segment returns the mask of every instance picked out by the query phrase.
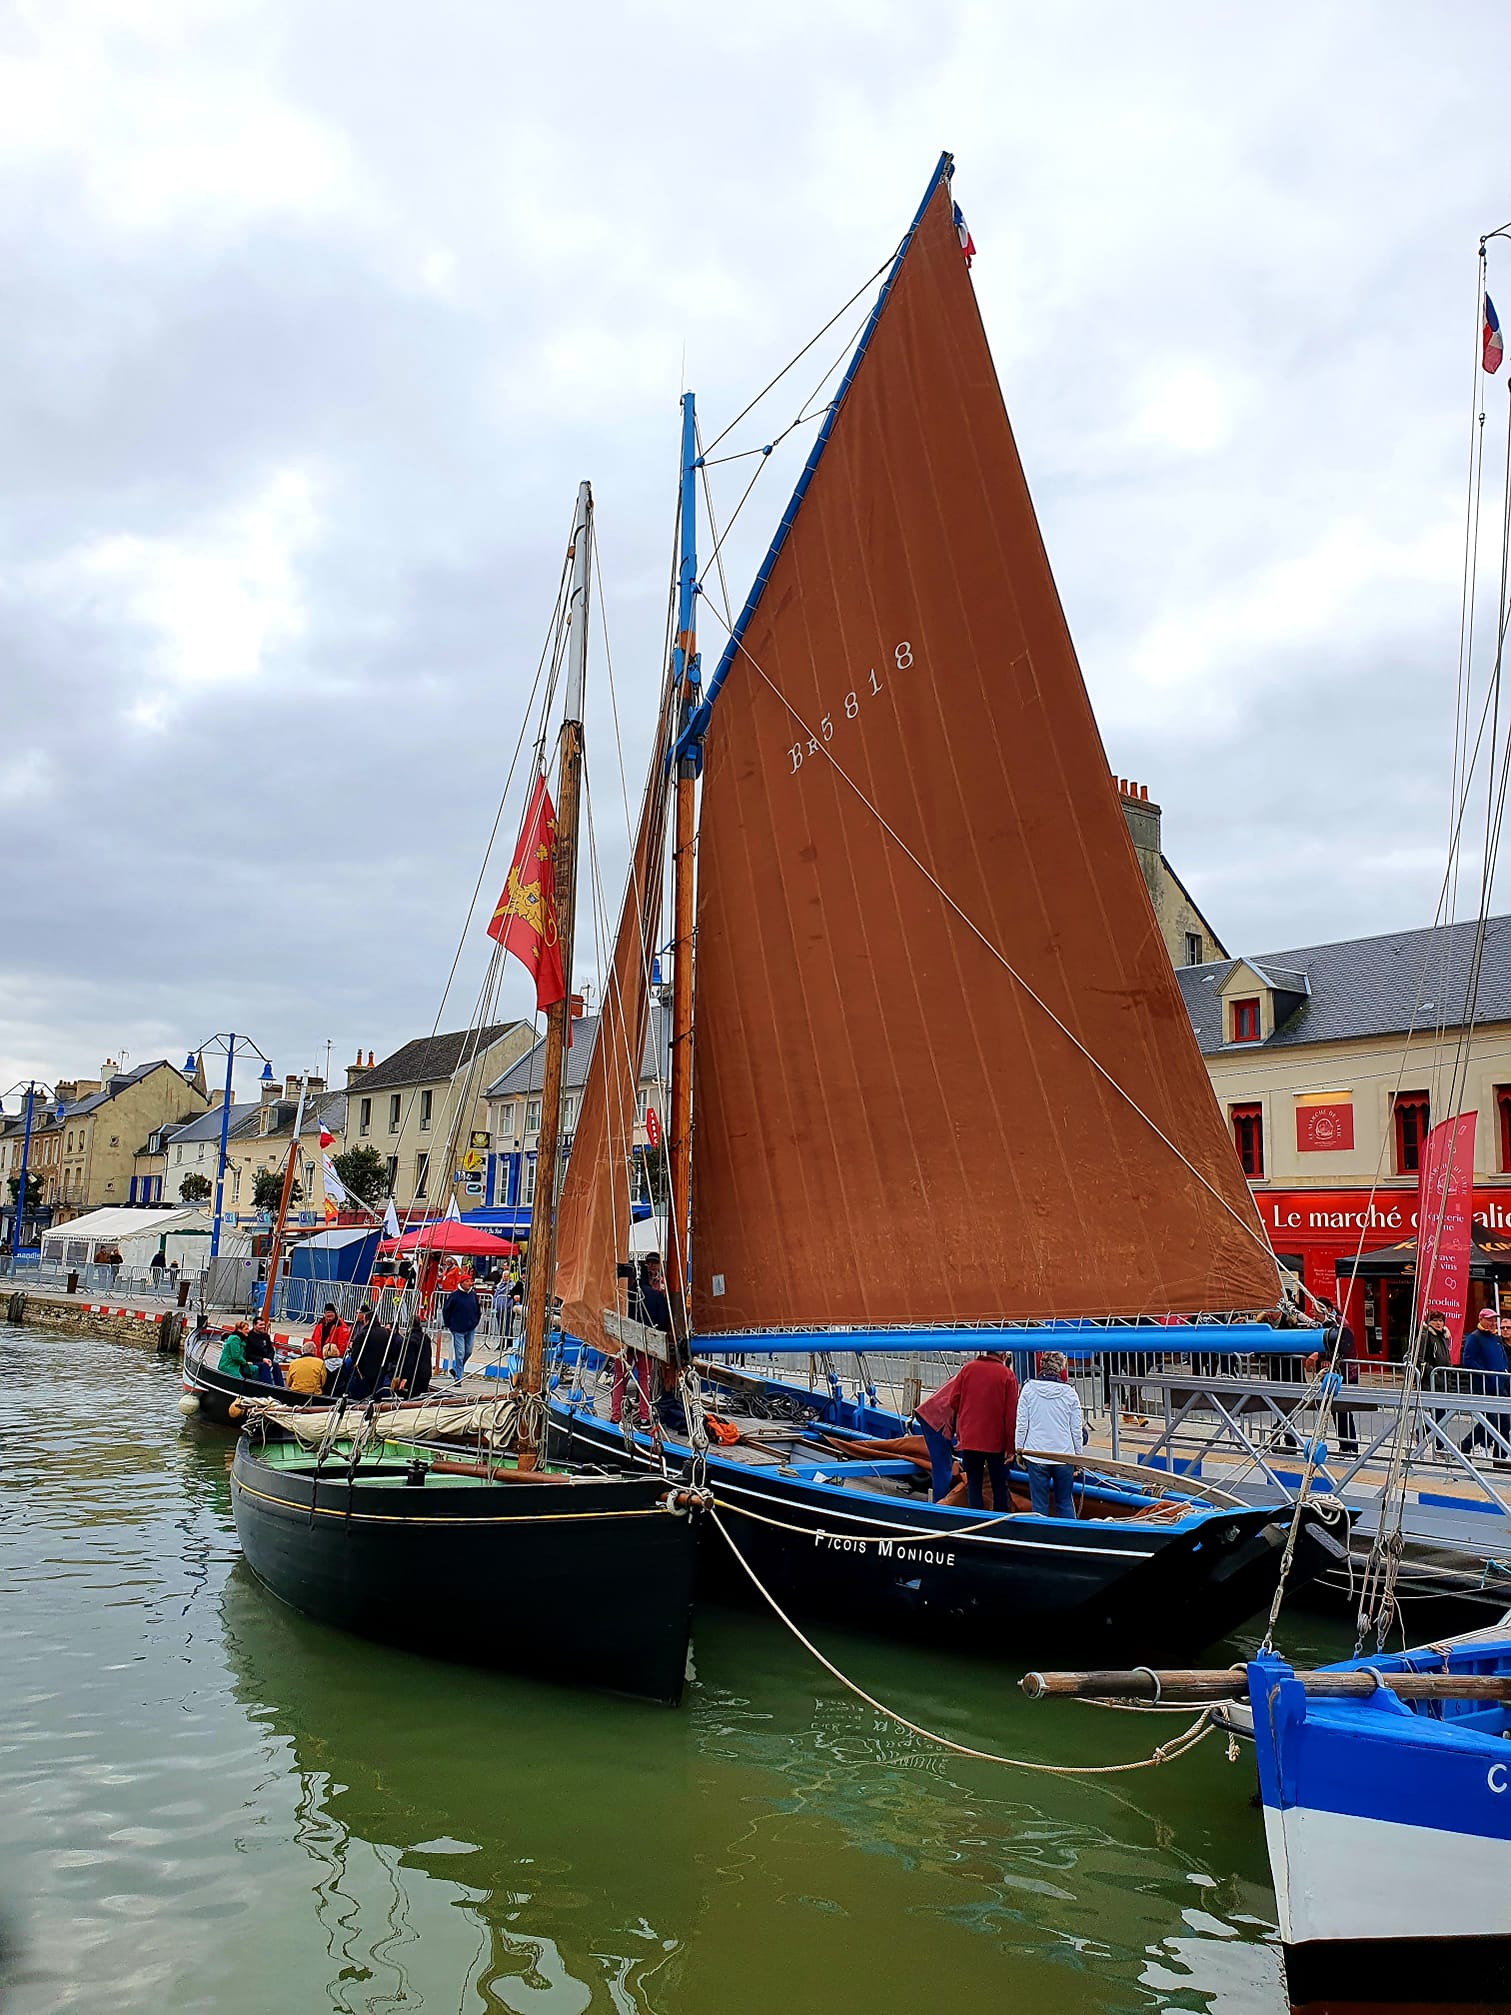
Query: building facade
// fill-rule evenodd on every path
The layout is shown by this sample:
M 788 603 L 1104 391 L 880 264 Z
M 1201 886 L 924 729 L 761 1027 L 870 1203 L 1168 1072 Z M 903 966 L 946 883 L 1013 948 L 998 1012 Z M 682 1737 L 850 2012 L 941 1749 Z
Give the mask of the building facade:
M 1390 934 L 1184 968 L 1177 975 L 1228 1128 L 1276 1255 L 1317 1295 L 1332 1299 L 1339 1290 L 1339 1269 L 1359 1255 L 1415 1238 L 1422 1144 L 1432 1123 L 1460 1110 L 1475 1113 L 1474 1207 L 1482 1231 L 1511 1236 L 1511 918 L 1494 918 L 1487 928 L 1477 986 L 1473 979 L 1475 924 Z M 1346 1280 L 1343 1299 L 1355 1331 L 1378 1354 L 1399 1353 L 1410 1325 L 1410 1284 Z
M 40 1202 L 54 1225 L 91 1209 L 152 1201 L 142 1191 L 138 1167 L 144 1144 L 169 1123 L 186 1121 L 209 1105 L 201 1073 L 181 1071 L 161 1058 L 125 1072 L 108 1059 L 98 1079 L 58 1081 L 52 1107 L 35 1107 L 27 1173 L 40 1178 Z M 7 1180 L 19 1175 L 24 1136 L 23 1121 L 11 1118 L 0 1135 L 0 1157 Z
M 488 1143 L 484 1167 L 473 1172 L 465 1209 L 470 1205 L 527 1213 L 533 1204 L 537 1177 L 537 1145 L 540 1128 L 544 1043 L 542 1039 L 486 1089 Z M 669 1003 L 653 1001 L 638 1086 L 633 1146 L 636 1165 L 633 1172 L 635 1200 L 650 1200 L 652 1178 L 646 1156 L 653 1132 L 660 1141 L 665 1125 L 671 1019 Z M 600 1026 L 600 1016 L 583 1014 L 573 1021 L 573 1039 L 564 1068 L 562 1153 L 569 1151 L 581 1095 Z
M 1128 779 L 1116 779 L 1125 820 L 1171 963 L 1179 967 L 1199 965 L 1227 957 L 1227 950 L 1162 852 L 1162 809 L 1149 798 L 1148 787 Z
M 480 1202 L 480 1175 L 490 1143 L 486 1089 L 533 1046 L 534 1036 L 530 1023 L 518 1020 L 414 1040 L 371 1067 L 348 1073 L 344 1140 L 346 1148 L 370 1147 L 385 1159 L 388 1191 L 402 1216 L 443 1216 L 454 1196 L 461 1211 Z

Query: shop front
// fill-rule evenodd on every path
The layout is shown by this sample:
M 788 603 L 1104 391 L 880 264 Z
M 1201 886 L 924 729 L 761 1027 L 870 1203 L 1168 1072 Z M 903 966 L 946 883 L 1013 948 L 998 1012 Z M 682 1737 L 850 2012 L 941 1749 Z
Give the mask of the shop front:
M 1376 1357 L 1399 1356 L 1409 1333 L 1412 1294 L 1410 1277 L 1404 1272 L 1352 1278 L 1353 1263 L 1359 1257 L 1416 1239 L 1418 1195 L 1414 1187 L 1344 1190 L 1285 1190 L 1256 1187 L 1255 1202 L 1278 1260 L 1301 1278 L 1311 1295 L 1339 1303 L 1360 1345 Z M 1511 1186 L 1475 1187 L 1474 1216 L 1477 1231 L 1495 1242 L 1511 1236 Z M 1471 1325 L 1478 1307 L 1494 1297 L 1495 1281 L 1477 1273 L 1472 1282 L 1468 1321 Z

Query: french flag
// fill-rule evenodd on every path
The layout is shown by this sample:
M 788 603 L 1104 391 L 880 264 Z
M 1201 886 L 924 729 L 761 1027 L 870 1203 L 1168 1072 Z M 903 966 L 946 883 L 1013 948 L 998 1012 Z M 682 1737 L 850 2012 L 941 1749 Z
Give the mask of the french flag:
M 325 1126 L 322 1121 L 319 1136 L 320 1147 L 324 1149 L 333 1144 L 334 1136 Z
M 953 219 L 966 265 L 970 267 L 976 250 L 969 228 L 966 223 L 959 202 L 953 204 Z
M 1503 359 L 1504 349 L 1499 321 L 1491 299 L 1486 292 L 1484 299 L 1484 309 L 1482 339 L 1482 365 L 1486 373 L 1493 374 L 1499 369 Z

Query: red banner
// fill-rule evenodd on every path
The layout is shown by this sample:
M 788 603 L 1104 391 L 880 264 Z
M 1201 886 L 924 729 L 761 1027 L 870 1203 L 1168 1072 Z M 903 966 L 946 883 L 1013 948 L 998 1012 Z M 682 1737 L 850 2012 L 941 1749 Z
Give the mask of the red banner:
M 1352 1099 L 1344 1098 L 1336 1101 L 1303 1103 L 1298 1099 L 1296 1107 L 1296 1144 L 1299 1152 L 1322 1152 L 1350 1150 L 1355 1146 Z
M 542 775 L 537 775 L 505 887 L 488 927 L 488 933 L 527 967 L 536 983 L 538 1009 L 543 1011 L 563 999 L 566 991 L 560 949 L 554 885 L 555 812 Z
M 1461 1335 L 1465 1323 L 1470 1279 L 1473 1197 L 1475 1112 L 1470 1112 L 1432 1127 L 1424 1142 L 1418 1193 L 1418 1249 L 1415 1315 L 1419 1323 L 1426 1313 L 1440 1309 L 1446 1316 L 1451 1336 Z

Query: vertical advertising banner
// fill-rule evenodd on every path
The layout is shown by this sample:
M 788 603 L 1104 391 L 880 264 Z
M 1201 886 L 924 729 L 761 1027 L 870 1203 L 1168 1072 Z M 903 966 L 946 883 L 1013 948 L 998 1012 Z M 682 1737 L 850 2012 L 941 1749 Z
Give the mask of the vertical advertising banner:
M 1432 1127 L 1424 1142 L 1419 1181 L 1416 1322 L 1433 1310 L 1443 1310 L 1452 1336 L 1462 1335 L 1466 1317 L 1472 1247 L 1475 1113 L 1470 1112 Z

